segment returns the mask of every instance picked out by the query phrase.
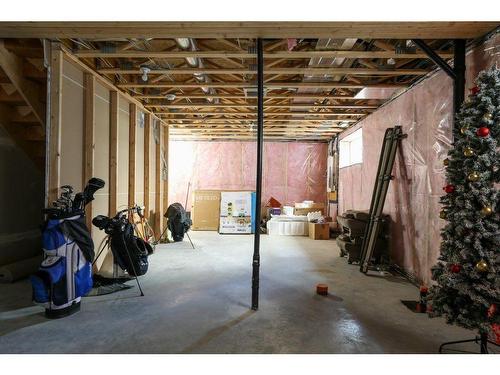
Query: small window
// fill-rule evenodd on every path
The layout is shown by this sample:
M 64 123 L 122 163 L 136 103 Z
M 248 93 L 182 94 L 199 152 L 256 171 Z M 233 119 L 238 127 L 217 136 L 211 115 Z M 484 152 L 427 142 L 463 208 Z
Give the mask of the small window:
M 344 138 L 340 140 L 339 147 L 339 167 L 341 168 L 349 166 L 360 163 L 362 163 L 363 144 L 362 143 L 362 127 Z

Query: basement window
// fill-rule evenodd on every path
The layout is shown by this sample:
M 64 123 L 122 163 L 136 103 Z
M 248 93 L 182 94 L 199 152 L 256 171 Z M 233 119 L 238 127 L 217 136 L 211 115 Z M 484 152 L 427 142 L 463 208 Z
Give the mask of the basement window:
M 360 128 L 339 141 L 339 168 L 347 167 L 356 164 L 362 163 L 363 144 L 362 143 L 362 128 Z

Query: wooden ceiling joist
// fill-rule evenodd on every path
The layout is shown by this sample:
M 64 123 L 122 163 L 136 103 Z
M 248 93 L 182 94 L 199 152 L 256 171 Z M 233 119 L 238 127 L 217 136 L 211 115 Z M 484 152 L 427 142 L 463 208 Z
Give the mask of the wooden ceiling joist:
M 160 104 L 148 104 L 144 106 L 147 108 L 166 108 L 164 109 L 173 108 L 189 109 L 214 108 L 257 108 L 257 104 L 209 104 L 205 103 L 203 104 L 170 104 L 166 105 Z M 352 105 L 334 105 L 312 104 L 268 104 L 264 105 L 264 109 L 269 108 L 305 108 L 328 109 L 375 109 L 379 107 L 376 105 L 366 105 L 362 104 Z
M 226 59 L 230 58 L 245 59 L 256 59 L 256 54 L 243 51 L 239 52 L 217 51 L 206 51 L 204 50 L 196 51 L 123 51 L 79 50 L 74 52 L 75 56 L 82 58 L 115 58 L 138 59 L 156 58 L 169 59 L 183 59 L 189 57 L 193 57 L 215 59 Z M 399 59 L 429 59 L 428 55 L 422 52 L 404 53 L 398 53 L 393 47 L 392 50 L 380 51 L 335 50 L 320 50 L 264 52 L 264 59 L 278 59 L 289 60 L 300 59 L 323 58 L 379 59 L 386 59 L 390 58 Z M 453 52 L 438 52 L 439 56 L 444 59 L 453 58 Z M 233 63 L 238 64 L 233 60 L 229 60 Z M 241 63 L 237 66 L 243 66 Z
M 325 68 L 318 67 L 314 68 L 272 68 L 268 69 L 264 68 L 264 75 L 295 75 L 299 74 L 322 75 L 348 75 L 373 76 L 377 75 L 388 76 L 413 75 L 424 75 L 430 72 L 430 70 L 424 69 L 404 69 L 382 68 L 371 69 L 359 68 Z M 256 70 L 248 69 L 200 69 L 191 68 L 187 69 L 152 69 L 147 75 L 190 75 L 195 74 L 240 75 L 257 74 Z M 102 74 L 113 74 L 142 75 L 141 69 L 104 68 L 97 71 Z
M 350 89 L 361 89 L 366 87 L 375 88 L 403 88 L 407 86 L 403 84 L 380 83 L 368 84 L 364 84 L 340 82 L 304 82 L 300 81 L 294 82 L 287 81 L 285 82 L 271 82 L 265 84 L 265 88 L 269 89 L 274 88 L 306 88 L 329 89 L 341 88 Z M 197 88 L 201 89 L 202 87 L 211 88 L 251 88 L 256 87 L 256 83 L 248 82 L 236 82 L 206 83 L 202 84 L 185 82 L 181 83 L 175 82 L 170 83 L 158 83 L 154 84 L 142 83 L 134 83 L 118 84 L 118 88 Z
M 231 22 L 225 21 L 207 22 L 64 22 L 0 22 L 0 37 L 7 38 L 80 38 L 87 39 L 140 38 L 174 38 L 178 37 L 205 38 L 325 38 L 398 39 L 434 39 L 475 38 L 485 34 L 498 26 L 498 22 L 317 22 Z
M 268 116 L 324 116 L 363 116 L 369 113 L 333 112 L 316 112 L 300 111 L 273 112 L 265 111 L 263 115 Z M 179 112 L 159 111 L 155 111 L 156 114 L 166 114 L 176 116 L 198 116 L 202 115 L 219 116 L 234 116 L 257 117 L 257 112 L 202 112 L 198 111 L 190 112 Z
M 327 93 L 323 94 L 271 94 L 265 95 L 265 99 L 320 99 L 343 100 L 353 100 L 355 96 L 349 95 L 330 95 Z M 234 99 L 257 100 L 257 97 L 253 96 L 246 96 L 243 94 L 233 94 L 209 95 L 199 94 L 183 94 L 179 95 L 175 95 L 175 99 Z M 132 95 L 137 99 L 165 99 L 167 95 Z

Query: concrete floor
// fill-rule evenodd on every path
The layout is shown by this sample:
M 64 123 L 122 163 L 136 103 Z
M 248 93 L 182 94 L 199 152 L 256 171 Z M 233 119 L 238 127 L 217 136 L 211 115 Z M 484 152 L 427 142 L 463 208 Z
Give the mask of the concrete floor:
M 441 342 L 472 337 L 474 333 L 444 324 L 443 319 L 430 319 L 424 314 L 411 313 L 399 300 L 416 300 L 418 289 L 399 277 L 361 274 L 356 266 L 347 264 L 346 259 L 339 257 L 335 241 L 315 241 L 302 237 L 261 237 L 261 274 L 260 307 L 258 312 L 249 310 L 251 291 L 251 265 L 254 236 L 236 235 L 221 236 L 214 232 L 190 232 L 197 249 L 191 249 L 189 242 L 161 245 L 150 259 L 150 270 L 141 280 L 146 297 L 139 297 L 137 287 L 107 296 L 84 298 L 80 313 L 60 320 L 46 320 L 39 306 L 32 306 L 30 285 L 27 280 L 8 285 L 0 285 L 0 353 L 436 353 Z M 315 294 L 315 285 L 320 282 L 329 284 L 330 296 L 322 297 Z

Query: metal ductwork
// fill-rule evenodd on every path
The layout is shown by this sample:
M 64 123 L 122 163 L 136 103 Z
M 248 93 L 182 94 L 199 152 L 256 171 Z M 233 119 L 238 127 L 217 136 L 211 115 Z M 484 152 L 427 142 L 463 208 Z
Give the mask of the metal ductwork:
M 185 50 L 196 51 L 198 50 L 194 39 L 190 38 L 174 38 L 179 47 Z M 203 69 L 204 67 L 203 61 L 199 58 L 195 57 L 186 57 L 185 59 L 188 65 L 193 68 L 198 68 Z M 194 72 L 193 76 L 200 84 L 206 83 L 210 83 L 211 79 L 206 74 Z M 215 94 L 215 90 L 204 86 L 200 87 L 204 93 L 208 95 L 211 94 Z M 207 98 L 207 102 L 214 102 L 213 98 Z M 219 102 L 215 99 L 215 103 Z

